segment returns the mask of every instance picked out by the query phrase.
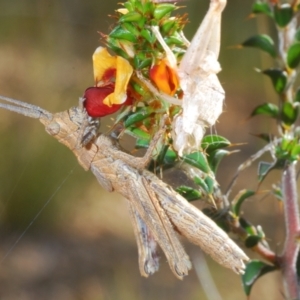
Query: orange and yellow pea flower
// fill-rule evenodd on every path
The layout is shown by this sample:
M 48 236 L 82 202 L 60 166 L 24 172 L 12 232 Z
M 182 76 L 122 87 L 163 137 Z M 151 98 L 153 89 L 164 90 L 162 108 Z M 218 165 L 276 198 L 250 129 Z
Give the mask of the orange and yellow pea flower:
M 125 104 L 131 104 L 132 100 L 128 94 L 128 84 L 133 72 L 133 69 L 127 60 L 119 56 L 111 56 L 108 52 L 106 48 L 98 47 L 93 55 L 93 63 L 94 73 L 95 87 L 91 87 L 86 90 L 83 97 L 85 98 L 84 105 L 89 115 L 93 117 L 102 117 L 115 112 Z

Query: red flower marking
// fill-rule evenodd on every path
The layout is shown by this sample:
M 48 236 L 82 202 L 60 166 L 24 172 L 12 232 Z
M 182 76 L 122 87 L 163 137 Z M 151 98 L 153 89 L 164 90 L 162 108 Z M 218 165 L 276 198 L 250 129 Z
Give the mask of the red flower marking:
M 101 79 L 97 79 L 96 82 L 97 86 L 103 86 L 107 85 L 111 83 L 115 83 L 116 77 L 116 70 L 115 68 L 111 68 L 106 70 L 105 71 Z

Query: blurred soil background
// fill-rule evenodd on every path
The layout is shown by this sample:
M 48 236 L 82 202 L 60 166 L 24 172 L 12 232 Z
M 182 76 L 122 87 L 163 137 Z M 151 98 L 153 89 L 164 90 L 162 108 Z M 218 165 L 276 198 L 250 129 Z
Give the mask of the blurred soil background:
M 194 269 L 183 281 L 177 280 L 171 272 L 164 257 L 161 257 L 161 267 L 158 273 L 147 279 L 141 277 L 138 268 L 137 250 L 126 206 L 126 201 L 116 194 L 105 193 L 91 174 L 82 170 L 69 150 L 47 135 L 38 121 L 1 110 L 0 117 L 0 300 L 53 300 L 100 300 L 171 299 L 175 300 L 218 299 L 206 295 Z M 35 104 L 53 112 L 63 111 L 76 104 L 86 88 L 93 85 L 92 54 L 101 43 L 99 32 L 108 33 L 114 24 L 110 17 L 118 7 L 119 0 L 104 1 L 56 0 L 18 0 L 12 1 L 0 0 L 0 94 Z M 265 54 L 253 49 L 237 50 L 232 47 L 258 32 L 272 32 L 265 18 L 247 19 L 253 0 L 230 0 L 223 15 L 222 46 L 220 60 L 223 70 L 219 75 L 226 93 L 224 112 L 213 131 L 228 138 L 232 143 L 243 143 L 236 147 L 240 152 L 225 158 L 219 170 L 218 179 L 224 192 L 239 165 L 263 146 L 262 141 L 250 134 L 275 131 L 273 121 L 265 122 L 259 117 L 249 121 L 248 117 L 255 106 L 265 101 L 276 102 L 276 96 L 269 81 L 254 71 L 255 67 L 265 68 L 273 65 Z M 284 230 L 280 205 L 273 197 L 252 197 L 243 207 L 244 215 L 256 225 L 262 225 L 273 249 L 280 251 L 283 242 Z M 231 271 L 220 266 L 205 256 L 218 292 L 224 300 L 246 299 L 242 289 L 240 278 Z M 250 299 L 283 299 L 279 273 L 275 273 L 263 277 L 254 287 Z M 186 35 L 190 40 L 208 8 L 208 0 L 190 0 L 182 3 L 189 15 L 190 22 L 186 28 Z M 257 171 L 254 165 L 243 173 L 232 195 L 244 188 L 256 188 Z M 200 249 L 185 242 L 186 248 L 192 259 L 199 261 Z M 277 179 L 276 171 L 266 183 L 266 188 Z M 109 117 L 102 127 L 104 132 L 110 122 Z M 197 263 L 196 268 L 204 265 Z M 40 214 L 41 208 L 46 205 Z

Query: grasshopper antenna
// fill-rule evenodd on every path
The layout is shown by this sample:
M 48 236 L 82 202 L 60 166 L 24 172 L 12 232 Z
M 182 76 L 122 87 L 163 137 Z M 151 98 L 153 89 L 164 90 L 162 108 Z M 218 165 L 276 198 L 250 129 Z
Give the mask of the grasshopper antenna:
M 5 101 L 12 104 L 10 104 L 0 103 L 0 108 L 6 109 L 7 110 L 18 113 L 25 116 L 33 118 L 38 119 L 52 120 L 53 116 L 51 113 L 37 106 L 21 101 L 10 98 L 3 96 L 0 95 L 0 100 Z

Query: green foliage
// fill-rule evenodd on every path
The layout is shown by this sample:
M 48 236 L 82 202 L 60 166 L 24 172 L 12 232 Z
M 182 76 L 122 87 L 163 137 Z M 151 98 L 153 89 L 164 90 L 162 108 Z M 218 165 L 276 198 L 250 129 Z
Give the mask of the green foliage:
M 205 194 L 210 195 L 213 193 L 214 184 L 214 180 L 208 176 L 204 176 L 206 177 L 203 179 L 201 177 L 195 176 L 194 178 L 194 182 L 201 187 Z
M 285 160 L 291 163 L 299 160 L 300 148 L 300 146 L 298 138 L 294 138 L 284 137 L 281 142 L 275 149 L 275 153 L 278 160 Z
M 172 12 L 179 8 L 175 4 L 169 3 L 154 3 L 150 1 L 143 1 L 129 0 L 123 4 L 127 11 L 125 14 L 120 9 L 118 12 L 118 23 L 109 35 L 107 40 L 108 46 L 118 54 L 129 60 L 137 70 L 142 70 L 146 67 L 154 64 L 157 58 L 160 58 L 161 47 L 150 29 L 153 26 L 158 26 L 161 33 L 171 47 L 175 45 L 183 50 L 186 48 L 184 41 L 180 33 L 185 23 L 184 18 L 178 17 L 171 17 Z M 133 58 L 129 56 L 124 49 L 130 49 L 134 53 Z
M 298 64 L 299 66 L 300 58 L 300 42 L 297 42 L 290 46 L 289 50 L 288 48 L 287 57 L 287 62 L 289 67 L 293 69 L 297 68 Z
M 298 107 L 294 107 L 294 106 L 292 103 L 288 102 L 284 102 L 282 108 L 282 116 L 281 114 L 282 121 L 285 125 L 289 126 L 293 125 L 296 121 L 298 116 Z
M 149 117 L 154 111 L 155 110 L 151 107 L 138 107 L 135 112 L 132 113 L 128 115 L 124 121 L 124 126 L 127 128 L 139 122 L 143 121 Z
M 193 166 L 199 169 L 205 173 L 209 173 L 210 169 L 206 156 L 203 152 L 199 151 L 200 152 L 195 152 L 183 156 L 183 160 Z
M 241 208 L 242 205 L 244 201 L 255 194 L 255 192 L 251 190 L 243 190 L 239 192 L 237 196 L 233 199 L 232 204 L 232 212 L 233 212 L 235 216 L 239 216 Z
M 289 24 L 292 19 L 293 15 L 293 9 L 290 4 L 286 3 L 285 4 L 277 5 L 274 6 L 274 19 L 276 23 L 279 27 L 283 28 Z
M 201 148 L 205 150 L 208 154 L 218 149 L 228 147 L 230 144 L 230 142 L 225 138 L 221 136 L 215 135 L 208 135 L 204 137 L 201 144 Z
M 172 4 L 168 3 L 163 3 L 158 5 L 157 5 L 154 10 L 153 15 L 155 19 L 160 20 L 172 12 L 176 9 L 176 6 Z
M 149 69 L 163 58 L 165 53 L 153 32 L 152 27 L 157 26 L 164 40 L 179 60 L 187 48 L 184 38 L 181 33 L 186 22 L 186 17 L 178 15 L 174 16 L 171 14 L 180 7 L 173 3 L 158 3 L 146 1 L 129 0 L 123 4 L 124 9 L 117 10 L 118 21 L 106 39 L 108 47 L 112 49 L 117 54 L 127 59 L 133 67 L 135 72 L 141 72 L 145 78 L 149 78 Z M 231 153 L 223 148 L 230 146 L 230 142 L 226 138 L 216 135 L 208 135 L 204 137 L 201 146 L 198 151 L 184 155 L 181 159 L 172 147 L 171 126 L 167 125 L 166 132 L 161 140 L 161 146 L 153 164 L 148 168 L 155 169 L 155 167 L 170 168 L 175 166 L 179 163 L 184 163 L 195 169 L 196 174 L 188 174 L 195 186 L 181 185 L 177 190 L 189 201 L 205 197 L 212 197 L 218 186 L 215 179 L 215 174 L 222 159 Z M 121 123 L 126 133 L 136 138 L 135 148 L 147 148 L 154 133 L 157 129 L 162 115 L 167 113 L 172 121 L 172 117 L 180 111 L 180 107 L 155 99 L 157 95 L 153 95 L 134 73 L 130 83 L 130 89 L 137 95 L 137 99 L 147 99 L 140 104 L 138 100 L 132 111 L 124 109 L 117 117 L 117 123 Z M 180 91 L 177 97 L 181 98 Z
M 273 17 L 273 13 L 271 9 L 269 4 L 265 2 L 257 1 L 253 4 L 252 9 L 252 13 L 255 14 L 264 14 L 270 17 Z
M 277 55 L 274 43 L 271 37 L 267 35 L 256 35 L 251 37 L 242 43 L 242 46 L 245 47 L 252 47 L 257 48 L 268 53 L 269 54 L 273 57 L 277 57 L 275 56 Z
M 275 91 L 280 94 L 281 93 L 285 90 L 287 82 L 287 74 L 285 70 L 278 69 L 273 68 L 275 69 L 269 69 L 262 71 L 262 73 L 268 76 L 269 76 L 272 81 Z
M 210 152 L 209 156 L 207 158 L 210 168 L 214 173 L 216 173 L 220 163 L 224 157 L 230 155 L 231 153 L 230 151 L 222 149 L 217 149 L 215 150 Z
M 258 106 L 252 111 L 251 116 L 252 117 L 258 115 L 264 115 L 269 116 L 273 118 L 278 118 L 279 114 L 279 110 L 277 105 L 270 103 L 265 103 Z
M 278 104 L 274 104 L 270 102 L 261 104 L 254 108 L 251 114 L 251 117 L 258 115 L 269 117 L 275 120 L 278 130 L 278 135 L 264 133 L 255 134 L 268 143 L 273 144 L 270 148 L 273 161 L 259 161 L 258 166 L 258 179 L 259 185 L 265 179 L 272 170 L 276 169 L 285 172 L 288 166 L 299 161 L 300 157 L 299 131 L 296 125 L 298 120 L 300 96 L 300 89 L 297 85 L 299 81 L 300 45 L 300 29 L 296 27 L 296 15 L 300 8 L 298 1 L 288 1 L 291 3 L 280 3 L 280 1 L 268 1 L 256 0 L 252 7 L 252 15 L 262 14 L 268 16 L 274 24 L 279 35 L 275 38 L 265 34 L 259 34 L 249 38 L 242 45 L 248 47 L 253 47 L 264 51 L 274 58 L 274 67 L 272 67 L 260 72 L 270 78 L 274 89 L 278 96 Z M 283 266 L 279 261 L 277 255 L 273 252 L 274 258 L 269 257 L 270 251 L 265 241 L 265 235 L 263 231 L 259 226 L 256 229 L 250 222 L 245 219 L 240 217 L 239 221 L 241 226 L 247 233 L 245 240 L 245 246 L 250 248 L 267 247 L 266 255 L 263 250 L 258 251 L 263 257 L 273 263 L 274 266 L 258 260 L 252 260 L 247 266 L 245 274 L 241 277 L 246 295 L 250 295 L 251 289 L 258 278 L 267 273 L 280 268 L 283 270 L 287 266 Z M 241 207 L 245 200 L 255 194 L 253 191 L 245 189 L 239 193 L 234 199 L 232 207 L 232 211 L 236 217 L 240 215 Z M 271 192 L 278 200 L 286 202 L 285 196 L 281 187 L 283 183 L 272 186 Z M 288 226 L 289 218 L 285 210 L 285 218 L 286 226 Z M 296 271 L 300 274 L 299 267 L 299 258 Z M 273 42 L 278 40 L 277 45 Z
M 216 173 L 218 168 L 219 164 L 224 157 L 230 154 L 230 151 L 222 149 L 230 146 L 230 142 L 225 138 L 221 136 L 215 135 L 208 135 L 203 138 L 201 145 L 201 148 L 205 150 L 207 162 L 208 162 L 210 170 L 214 173 Z
M 246 295 L 250 295 L 250 293 L 254 283 L 256 282 L 256 280 L 265 274 L 273 271 L 277 268 L 271 265 L 270 265 L 258 260 L 252 260 L 251 262 L 247 264 L 245 273 L 242 277 L 242 281 L 244 289 Z
M 245 246 L 248 248 L 252 248 L 256 246 L 262 239 L 260 236 L 256 235 L 250 235 L 246 238 L 245 242 Z
M 296 9 L 287 3 L 281 4 L 277 1 L 264 1 L 256 0 L 252 7 L 252 16 L 261 15 L 267 16 L 274 24 L 279 33 L 278 38 L 264 33 L 252 36 L 244 41 L 240 46 L 254 48 L 264 52 L 274 59 L 274 66 L 259 71 L 260 75 L 268 76 L 278 97 L 278 104 L 270 100 L 255 107 L 250 116 L 271 117 L 270 121 L 275 122 L 278 128 L 278 134 L 260 133 L 255 135 L 269 143 L 274 143 L 273 147 L 268 148 L 271 152 L 273 161 L 258 161 L 258 187 L 273 169 L 283 170 L 290 164 L 299 160 L 300 154 L 299 135 L 295 126 L 298 119 L 300 96 L 300 87 L 296 92 L 292 91 L 295 83 L 300 61 L 300 30 L 294 30 L 288 42 L 280 40 L 294 19 Z M 189 183 L 180 184 L 176 190 L 190 202 L 201 198 L 212 202 L 215 206 L 203 210 L 227 232 L 231 231 L 237 234 L 243 242 L 246 248 L 257 250 L 260 246 L 270 252 L 262 227 L 254 225 L 243 216 L 243 205 L 250 197 L 258 195 L 261 191 L 244 188 L 233 197 L 223 195 L 215 178 L 219 165 L 223 158 L 232 153 L 227 149 L 232 145 L 226 138 L 216 135 L 208 135 L 203 138 L 201 145 L 197 151 L 179 156 L 172 146 L 172 129 L 170 124 L 166 123 L 166 133 L 162 136 L 160 148 L 154 162 L 148 167 L 152 170 L 167 169 L 180 166 L 189 179 Z M 150 1 L 129 0 L 123 4 L 127 11 L 117 11 L 119 19 L 115 27 L 108 36 L 107 41 L 109 47 L 128 60 L 133 67 L 135 74 L 141 74 L 150 81 L 149 72 L 153 66 L 157 66 L 164 54 L 163 49 L 150 28 L 156 26 L 178 61 L 186 50 L 186 45 L 181 32 L 186 22 L 185 16 L 172 16 L 173 12 L 179 8 L 174 3 L 157 3 Z M 125 132 L 137 138 L 135 148 L 147 148 L 163 114 L 170 116 L 169 122 L 180 111 L 180 107 L 171 104 L 157 99 L 155 93 L 150 92 L 140 76 L 135 77 L 130 83 L 131 92 L 140 96 L 131 112 L 124 110 L 118 117 L 117 121 L 124 127 Z M 271 265 L 258 260 L 252 260 L 247 266 L 245 273 L 242 277 L 245 293 L 249 295 L 253 285 L 259 277 L 278 268 L 277 262 L 273 260 Z M 278 187 L 269 189 L 277 199 L 283 199 L 282 190 Z M 178 100 L 182 98 L 180 87 L 175 93 Z M 148 99 L 144 103 L 141 99 Z M 231 205 L 227 205 L 227 199 Z
M 192 188 L 191 187 L 182 185 L 175 190 L 179 193 L 189 201 L 199 200 L 200 199 L 202 195 L 200 191 Z
M 300 88 L 298 88 L 296 94 L 295 95 L 294 102 L 298 102 L 299 104 L 300 100 Z
M 124 131 L 128 134 L 134 137 L 139 140 L 140 139 L 145 141 L 144 144 L 145 142 L 148 146 L 150 139 L 150 134 L 139 128 L 135 127 L 129 127 Z M 143 144 L 140 140 L 139 143 L 141 143 Z
M 125 24 L 125 26 L 120 26 L 115 27 L 113 31 L 110 33 L 110 37 L 116 39 L 118 39 L 128 41 L 134 43 L 138 42 L 137 41 L 137 37 L 134 31 L 132 29 L 135 27 L 127 26 L 129 24 Z M 130 29 L 132 30 L 128 30 L 128 28 Z

